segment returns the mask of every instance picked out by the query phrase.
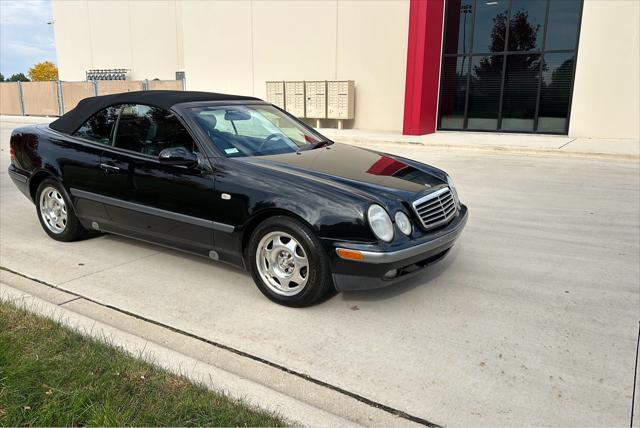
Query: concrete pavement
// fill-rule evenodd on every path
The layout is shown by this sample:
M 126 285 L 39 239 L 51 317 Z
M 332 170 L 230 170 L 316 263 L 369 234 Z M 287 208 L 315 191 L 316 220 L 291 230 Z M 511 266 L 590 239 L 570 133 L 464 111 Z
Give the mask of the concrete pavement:
M 639 308 L 640 248 L 640 169 L 636 161 L 509 154 L 441 147 L 376 143 L 375 147 L 442 167 L 454 176 L 462 198 L 470 208 L 470 221 L 459 243 L 445 260 L 406 284 L 373 292 L 340 294 L 319 306 L 297 310 L 276 306 L 261 295 L 246 273 L 205 259 L 109 235 L 78 243 L 62 244 L 49 239 L 39 226 L 33 205 L 15 189 L 7 176 L 9 123 L 3 123 L 1 132 L 0 195 L 0 265 L 139 317 L 236 350 L 305 375 L 339 389 L 435 423 L 450 426 L 541 425 L 629 425 Z M 351 401 L 345 396 L 343 409 L 335 398 L 320 401 L 320 407 L 348 418 Z M 313 401 L 319 390 L 306 394 L 301 386 L 285 390 L 300 400 Z M 256 366 L 237 368 L 241 376 L 260 381 Z M 386 424 L 362 410 L 364 417 L 353 418 L 360 424 Z M 82 313 L 83 299 L 64 306 Z M 188 344 L 177 341 L 171 349 L 188 352 Z

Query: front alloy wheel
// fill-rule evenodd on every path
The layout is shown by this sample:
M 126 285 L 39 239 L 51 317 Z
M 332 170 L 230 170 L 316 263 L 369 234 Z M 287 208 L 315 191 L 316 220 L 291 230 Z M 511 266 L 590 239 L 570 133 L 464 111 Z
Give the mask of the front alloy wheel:
M 281 231 L 275 231 L 267 234 L 263 237 L 258 245 L 256 257 L 260 275 L 266 284 L 274 293 L 286 296 L 292 296 L 301 292 L 307 283 L 309 271 L 309 263 L 305 251 L 298 241 L 289 234 Z
M 264 221 L 253 231 L 246 249 L 247 264 L 254 280 L 261 292 L 270 299 L 285 306 L 301 307 L 313 305 L 324 298 L 334 289 L 330 271 L 328 256 L 312 229 L 302 222 L 287 216 L 273 216 Z

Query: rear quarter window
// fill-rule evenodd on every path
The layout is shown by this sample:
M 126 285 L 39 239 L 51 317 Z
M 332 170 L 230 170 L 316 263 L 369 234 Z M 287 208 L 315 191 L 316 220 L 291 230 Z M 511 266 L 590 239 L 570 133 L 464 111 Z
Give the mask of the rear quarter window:
M 120 106 L 111 106 L 99 111 L 91 117 L 77 130 L 73 134 L 74 136 L 95 142 L 101 144 L 110 145 L 111 143 L 113 129 L 119 112 Z

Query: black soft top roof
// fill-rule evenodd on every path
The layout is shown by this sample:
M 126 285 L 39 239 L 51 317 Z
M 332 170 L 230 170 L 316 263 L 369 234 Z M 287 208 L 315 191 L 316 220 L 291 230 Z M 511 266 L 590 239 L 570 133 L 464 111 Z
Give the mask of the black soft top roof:
M 177 104 L 188 102 L 209 101 L 255 101 L 259 98 L 206 92 L 161 90 L 152 90 L 148 91 L 137 91 L 91 97 L 81 100 L 76 107 L 48 125 L 53 129 L 60 132 L 70 134 L 80 127 L 87 119 L 100 110 L 109 106 L 119 104 L 144 104 L 168 109 Z

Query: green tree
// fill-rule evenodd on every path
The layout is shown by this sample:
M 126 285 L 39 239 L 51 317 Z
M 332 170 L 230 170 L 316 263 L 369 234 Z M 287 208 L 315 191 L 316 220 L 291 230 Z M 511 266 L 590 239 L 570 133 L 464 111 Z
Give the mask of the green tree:
M 6 80 L 8 81 L 13 82 L 26 82 L 31 81 L 22 73 L 16 73 L 18 74 L 14 74 Z
M 1 72 L 0 74 L 0 82 L 4 82 L 5 80 L 4 76 Z

